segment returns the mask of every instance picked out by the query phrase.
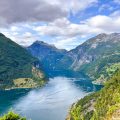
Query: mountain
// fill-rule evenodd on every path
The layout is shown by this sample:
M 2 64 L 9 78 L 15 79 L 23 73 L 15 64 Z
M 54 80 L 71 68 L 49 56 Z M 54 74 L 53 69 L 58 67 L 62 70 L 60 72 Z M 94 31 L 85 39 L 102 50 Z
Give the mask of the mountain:
M 73 104 L 71 108 L 68 116 L 66 120 L 119 120 L 120 116 L 120 70 L 118 71 L 117 71 L 113 77 L 106 83 L 104 88 L 98 92 L 97 93 L 93 93 L 88 96 L 85 97 L 77 102 L 78 103 Z
M 39 86 L 45 83 L 44 76 L 45 78 L 44 72 L 43 74 L 42 70 L 39 70 L 40 66 L 38 59 L 33 57 L 29 54 L 27 50 L 20 46 L 16 43 L 12 41 L 1 33 L 0 34 L 0 88 L 8 89 L 11 88 L 29 88 Z
M 116 33 L 108 34 L 102 33 L 92 38 L 87 40 L 82 44 L 76 47 L 76 48 L 69 51 L 57 49 L 55 46 L 39 41 L 37 41 L 27 48 L 30 53 L 32 53 L 32 55 L 38 58 L 40 58 L 39 59 L 43 65 L 43 66 L 47 72 L 48 73 L 52 73 L 56 71 L 57 72 L 61 74 L 62 72 L 65 73 L 71 74 L 76 73 L 82 73 L 86 75 L 92 79 L 92 80 L 96 80 L 93 82 L 96 84 L 104 84 L 117 70 L 120 65 L 120 33 Z
M 69 67 L 69 68 L 75 70 L 73 71 L 78 71 L 83 73 L 87 75 L 94 80 L 98 79 L 97 80 L 97 83 L 101 84 L 102 83 L 103 83 L 113 75 L 117 70 L 120 65 L 120 33 L 104 34 L 100 34 L 88 40 L 81 45 L 80 45 L 74 49 L 68 52 L 69 56 L 71 56 L 73 62 Z
M 65 52 L 66 54 L 66 50 L 62 49 L 58 49 L 53 45 L 48 44 L 42 41 L 35 41 L 32 45 L 28 47 L 28 50 L 31 51 L 31 52 L 33 55 L 38 57 L 40 59 L 38 60 L 43 60 L 44 59 L 48 56 L 52 58 L 51 59 L 54 57 L 62 57 L 60 55 L 64 54 Z
M 38 58 L 42 64 L 44 69 L 49 75 L 54 74 L 62 74 L 62 73 L 64 74 L 67 69 L 68 72 L 68 68 L 64 65 L 68 63 L 66 60 L 66 59 L 63 60 L 66 62 L 64 62 L 65 64 L 62 63 L 62 59 L 63 57 L 65 58 L 67 55 L 67 51 L 63 49 L 58 49 L 53 45 L 51 45 L 41 41 L 37 41 L 35 42 L 30 46 L 26 49 L 33 55 L 33 56 Z

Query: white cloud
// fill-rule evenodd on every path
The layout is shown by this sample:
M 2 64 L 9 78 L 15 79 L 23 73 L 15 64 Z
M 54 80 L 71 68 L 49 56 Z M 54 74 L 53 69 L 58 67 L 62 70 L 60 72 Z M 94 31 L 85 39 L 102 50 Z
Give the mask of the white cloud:
M 65 18 L 61 18 L 63 19 L 58 19 L 53 22 L 48 24 L 48 25 L 36 27 L 33 29 L 35 30 L 41 34 L 44 35 L 53 36 L 57 36 L 72 37 L 77 35 L 81 35 L 85 33 L 88 28 L 88 26 L 83 24 L 76 24 L 72 23 Z
M 32 44 L 32 43 L 38 39 L 38 37 L 33 35 L 32 33 L 28 32 L 24 32 L 23 34 L 18 32 L 22 32 L 22 28 L 20 28 L 17 26 L 11 26 L 13 27 L 8 28 L 10 29 L 0 28 L 0 33 L 2 30 L 2 33 L 15 42 L 23 46 L 27 46 Z
M 100 29 L 104 32 L 108 33 L 113 32 L 120 32 L 120 28 L 119 30 L 120 26 L 120 21 L 119 23 L 120 17 L 119 16 L 115 17 L 115 18 L 110 16 L 98 15 L 96 16 L 95 16 L 89 19 L 84 22 L 86 24 L 90 27 L 92 28 L 90 29 Z
M 77 36 L 93 34 L 98 34 L 102 32 L 110 33 L 113 32 L 120 32 L 120 16 L 118 15 L 118 11 L 117 11 L 113 13 L 109 16 L 101 15 L 94 16 L 85 20 L 86 21 L 82 21 L 78 24 L 76 24 L 72 23 L 65 18 L 55 20 L 54 22 L 48 24 L 43 26 L 39 26 L 33 29 L 36 31 L 40 34 L 50 36 L 55 36 L 53 37 L 59 36 L 68 37 L 68 38 Z
M 58 37 L 58 38 L 53 40 L 52 44 L 54 44 L 57 48 L 70 50 L 81 44 L 85 41 L 86 37 L 87 36 L 82 37 L 81 35 L 81 38 L 73 37 L 69 38 L 63 37 Z M 85 38 L 84 39 L 84 37 L 85 37 Z
M 12 31 L 10 32 L 15 32 L 19 30 L 21 28 L 19 28 L 15 26 L 11 26 L 10 30 Z
M 2 24 L 0 22 L 0 25 L 5 25 L 9 24 L 25 22 L 41 21 L 46 22 L 50 22 L 63 17 L 67 17 L 68 16 L 70 11 L 73 11 L 71 12 L 75 13 L 79 11 L 83 10 L 91 6 L 97 2 L 97 0 L 50 0 L 52 1 L 48 0 L 0 0 L 0 21 L 2 21 Z

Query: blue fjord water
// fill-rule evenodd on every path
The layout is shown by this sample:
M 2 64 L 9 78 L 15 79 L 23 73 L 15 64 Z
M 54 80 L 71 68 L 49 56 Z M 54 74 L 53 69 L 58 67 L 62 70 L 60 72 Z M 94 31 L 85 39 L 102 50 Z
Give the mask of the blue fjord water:
M 27 89 L 20 89 L 5 91 L 0 91 L 0 115 L 1 115 L 12 109 L 13 110 L 18 113 L 22 115 L 27 117 L 27 119 L 38 120 L 64 120 L 71 105 L 79 99 L 82 98 L 91 92 L 99 90 L 102 86 L 93 85 L 90 80 L 89 80 L 85 78 L 71 78 L 59 76 L 59 77 L 50 78 L 49 82 L 48 83 L 45 87 L 38 89 L 29 90 Z

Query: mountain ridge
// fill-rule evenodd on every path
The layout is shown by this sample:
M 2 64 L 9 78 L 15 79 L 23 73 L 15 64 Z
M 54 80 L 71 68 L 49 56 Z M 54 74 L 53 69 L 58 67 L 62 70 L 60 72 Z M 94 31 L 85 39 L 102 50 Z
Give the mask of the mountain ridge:
M 28 47 L 28 51 L 34 56 L 38 58 L 42 61 L 44 62 L 44 66 L 46 66 L 46 63 L 49 70 L 57 70 L 59 71 L 62 70 L 67 72 L 68 71 L 72 71 L 78 73 L 82 72 L 82 73 L 87 75 L 88 76 L 93 80 L 99 79 L 103 78 L 103 82 L 102 79 L 100 84 L 107 80 L 111 76 L 107 75 L 106 69 L 105 71 L 106 67 L 110 67 L 117 63 L 119 64 L 120 60 L 119 61 L 120 53 L 120 33 L 113 33 L 109 34 L 101 33 L 96 36 L 89 39 L 84 42 L 83 44 L 79 45 L 75 48 L 69 51 L 64 50 L 62 51 L 46 43 L 40 42 L 41 43 L 37 46 L 39 50 L 37 52 L 36 47 L 32 47 L 33 43 L 32 45 Z M 104 72 L 106 75 L 102 74 Z M 108 61 L 108 59 L 110 60 L 112 61 Z

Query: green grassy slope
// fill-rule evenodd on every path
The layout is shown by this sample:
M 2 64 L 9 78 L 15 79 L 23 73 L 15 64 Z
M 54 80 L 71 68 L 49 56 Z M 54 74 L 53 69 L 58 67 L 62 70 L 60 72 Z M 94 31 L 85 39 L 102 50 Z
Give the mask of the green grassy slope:
M 116 120 L 120 118 L 120 113 L 119 115 L 120 107 L 120 71 L 118 71 L 105 85 L 105 87 L 100 91 L 96 93 L 94 93 L 80 100 L 75 104 L 71 107 L 70 113 L 67 119 L 68 120 L 113 120 L 113 117 Z

